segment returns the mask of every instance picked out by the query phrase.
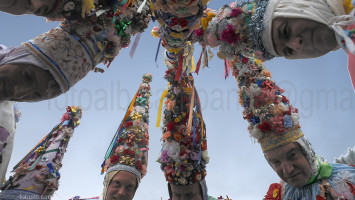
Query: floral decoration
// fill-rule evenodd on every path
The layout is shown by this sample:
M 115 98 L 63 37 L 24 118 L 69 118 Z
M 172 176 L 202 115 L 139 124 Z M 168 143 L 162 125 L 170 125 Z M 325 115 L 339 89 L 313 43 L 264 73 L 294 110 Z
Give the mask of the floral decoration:
M 82 111 L 80 107 L 76 106 L 68 106 L 60 121 L 60 123 L 56 126 L 13 168 L 14 175 L 2 185 L 2 190 L 20 187 L 28 187 L 28 184 L 36 184 L 36 188 L 28 190 L 50 196 L 58 189 L 58 181 L 60 177 L 59 171 L 62 166 L 62 160 L 66 151 L 70 139 L 73 135 L 74 129 L 80 124 L 80 120 L 82 116 Z
M 136 97 L 132 102 L 126 114 L 126 118 L 123 119 L 121 125 L 118 129 L 106 155 L 105 160 L 102 165 L 102 172 L 107 171 L 109 167 L 117 164 L 117 163 L 134 167 L 144 176 L 146 172 L 147 159 L 147 155 L 149 147 L 149 136 L 148 132 L 149 122 L 149 99 L 151 95 L 150 90 L 150 83 L 152 79 L 152 75 L 150 73 L 143 75 L 143 80 L 137 92 Z

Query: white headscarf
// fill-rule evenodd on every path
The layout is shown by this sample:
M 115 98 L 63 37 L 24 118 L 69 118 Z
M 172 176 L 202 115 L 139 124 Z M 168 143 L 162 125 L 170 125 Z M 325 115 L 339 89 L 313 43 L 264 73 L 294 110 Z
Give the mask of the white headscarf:
M 342 36 L 345 40 L 346 44 L 346 50 L 350 50 L 355 55 L 355 46 L 349 37 L 347 37 L 342 27 L 355 23 L 355 19 L 353 15 L 349 14 L 349 15 L 346 14 L 343 5 L 343 0 L 270 0 L 266 8 L 265 17 L 263 22 L 265 27 L 263 33 L 263 42 L 264 46 L 268 52 L 276 56 L 277 56 L 276 52 L 273 46 L 272 35 L 271 33 L 272 29 L 272 20 L 278 17 L 291 18 L 300 18 L 312 20 L 329 26 L 335 32 L 339 47 L 345 48 L 341 42 Z

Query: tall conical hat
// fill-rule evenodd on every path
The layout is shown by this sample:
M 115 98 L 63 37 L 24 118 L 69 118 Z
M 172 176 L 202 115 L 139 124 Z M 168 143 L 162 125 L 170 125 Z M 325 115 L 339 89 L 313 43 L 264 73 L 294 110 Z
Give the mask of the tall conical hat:
M 193 83 L 193 79 L 192 76 L 182 76 L 179 82 L 174 81 L 177 68 L 173 67 L 169 67 L 165 77 L 170 83 L 165 92 L 167 99 L 165 102 L 165 108 L 163 118 L 162 150 L 157 161 L 161 164 L 161 168 L 164 173 L 166 180 L 170 183 L 177 185 L 190 185 L 202 181 L 206 175 L 206 165 L 209 161 L 207 150 L 206 126 L 203 120 L 201 107 L 198 95 Z
M 38 195 L 48 198 L 58 189 L 58 181 L 60 177 L 59 171 L 62 166 L 62 160 L 68 146 L 69 141 L 73 134 L 75 128 L 80 124 L 80 120 L 82 115 L 82 111 L 80 107 L 72 106 L 68 106 L 65 113 L 61 119 L 60 123 L 53 128 L 21 161 L 13 168 L 14 175 L 4 184 L 2 190 L 9 190 L 14 189 L 32 192 Z
M 146 174 L 148 161 L 149 139 L 148 129 L 149 121 L 149 99 L 151 95 L 150 92 L 150 83 L 152 79 L 152 75 L 150 73 L 143 75 L 143 80 L 128 109 L 120 125 L 117 130 L 113 139 L 106 153 L 102 167 L 102 173 L 106 172 L 107 174 L 113 171 L 119 171 L 123 170 L 135 174 L 140 181 L 144 176 Z

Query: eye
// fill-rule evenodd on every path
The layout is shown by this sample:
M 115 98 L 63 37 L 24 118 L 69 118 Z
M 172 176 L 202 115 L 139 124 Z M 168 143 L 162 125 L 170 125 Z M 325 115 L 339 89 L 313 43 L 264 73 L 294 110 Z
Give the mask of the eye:
M 288 56 L 293 55 L 294 54 L 294 50 L 292 48 L 288 48 L 287 46 L 286 51 L 286 53 L 284 53 Z
M 295 160 L 297 158 L 297 154 L 295 153 L 293 153 L 289 155 L 288 158 L 288 159 L 293 160 Z
M 285 22 L 284 25 L 285 23 L 283 30 L 283 36 L 286 40 L 289 36 L 288 23 L 286 20 Z

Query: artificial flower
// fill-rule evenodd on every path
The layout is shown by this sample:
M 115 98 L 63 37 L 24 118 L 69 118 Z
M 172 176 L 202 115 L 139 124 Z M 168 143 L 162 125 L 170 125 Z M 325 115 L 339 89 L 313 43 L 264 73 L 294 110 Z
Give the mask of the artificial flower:
M 236 33 L 235 32 L 234 27 L 231 25 L 227 25 L 227 28 L 223 30 L 221 36 L 220 40 L 223 41 L 227 42 L 229 44 L 236 44 L 239 40 L 240 42 L 240 35 Z
M 167 143 L 169 142 L 165 142 L 161 145 L 163 146 L 163 150 L 167 150 L 168 154 L 169 157 L 175 161 L 178 161 L 179 159 L 180 147 L 179 143 L 178 143 L 175 141 L 170 141 L 172 142 Z
M 115 154 L 116 155 L 111 156 L 110 159 L 110 163 L 115 164 L 118 162 L 120 157 L 119 156 Z
M 239 8 L 235 8 L 231 10 L 231 17 L 234 17 L 235 18 L 239 16 L 243 11 L 238 7 Z
M 272 183 L 274 184 L 271 184 L 267 193 L 264 198 L 266 200 L 281 200 L 281 191 L 282 187 L 281 185 L 277 183 Z
M 262 123 L 257 126 L 257 128 L 261 130 L 261 131 L 265 133 L 266 132 L 272 131 L 271 130 L 271 126 L 270 122 L 266 121 L 263 121 Z
M 202 159 L 206 162 L 204 163 L 209 163 L 210 156 L 209 158 L 208 153 L 208 151 L 206 150 L 204 151 L 202 151 Z

